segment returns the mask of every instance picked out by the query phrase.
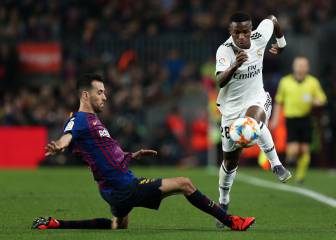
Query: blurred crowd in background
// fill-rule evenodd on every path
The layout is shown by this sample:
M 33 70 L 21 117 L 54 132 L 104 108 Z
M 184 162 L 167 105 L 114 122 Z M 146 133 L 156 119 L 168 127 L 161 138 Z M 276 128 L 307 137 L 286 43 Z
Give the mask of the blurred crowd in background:
M 271 1 L 259 0 L 239 0 L 235 1 L 215 0 L 210 1 L 198 0 L 179 1 L 175 0 L 145 0 L 141 1 L 123 0 L 48 0 L 2 0 L 0 6 L 1 35 L 6 38 L 19 39 L 39 40 L 62 39 L 69 38 L 75 40 L 89 41 L 95 34 L 103 32 L 126 38 L 144 34 L 153 35 L 168 32 L 193 32 L 202 31 L 213 32 L 227 30 L 230 15 L 234 12 L 239 10 L 251 13 L 253 20 L 258 22 L 271 13 L 277 15 L 282 25 L 286 31 L 292 31 L 298 33 L 312 33 L 317 25 L 328 21 L 335 16 L 335 7 L 332 0 L 308 0 L 304 1 L 294 0 L 275 0 Z
M 127 151 L 134 151 L 143 146 L 158 149 L 161 157 L 159 164 L 186 165 L 205 165 L 207 161 L 209 122 L 209 100 L 216 88 L 214 77 L 214 61 L 216 48 L 229 36 L 227 31 L 230 15 L 234 12 L 240 10 L 250 13 L 253 19 L 254 26 L 271 13 L 277 16 L 287 36 L 308 38 L 313 35 L 318 37 L 320 28 L 335 20 L 335 5 L 332 0 L 314 0 L 234 1 L 216 0 L 212 1 L 196 0 L 181 1 L 173 0 L 146 0 L 142 1 L 116 0 L 69 1 L 65 0 L 2 0 L 0 4 L 0 90 L 0 125 L 10 126 L 17 125 L 42 125 L 48 128 L 49 138 L 53 139 L 59 136 L 64 122 L 71 111 L 76 111 L 78 104 L 78 97 L 76 91 L 76 80 L 82 73 L 95 71 L 104 75 L 109 99 L 106 108 L 101 117 L 113 137 L 119 140 Z M 57 42 L 61 47 L 61 67 L 57 73 L 28 73 L 22 70 L 17 50 L 18 45 L 23 42 Z M 326 58 L 318 62 L 321 56 L 316 56 L 317 66 L 314 73 L 320 78 L 322 86 L 326 89 L 330 101 L 324 115 L 325 139 L 329 144 L 328 157 L 333 155 L 333 136 L 336 128 L 334 99 L 336 95 L 336 72 L 333 63 Z M 265 55 L 264 71 L 266 88 L 274 94 L 280 77 L 289 71 L 291 66 L 283 63 L 292 61 Z M 314 46 L 320 47 L 319 52 L 328 56 L 329 52 L 324 50 L 328 46 L 319 41 Z

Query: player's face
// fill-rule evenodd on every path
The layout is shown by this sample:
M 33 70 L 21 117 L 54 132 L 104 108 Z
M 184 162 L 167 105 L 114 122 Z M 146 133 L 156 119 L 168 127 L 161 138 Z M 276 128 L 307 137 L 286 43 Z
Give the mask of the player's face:
M 309 63 L 307 58 L 301 57 L 299 57 L 295 59 L 293 63 L 293 71 L 294 75 L 297 80 L 303 80 L 305 78 L 309 71 Z
M 238 47 L 242 49 L 249 49 L 251 44 L 250 39 L 252 29 L 252 25 L 251 21 L 246 21 L 242 22 L 231 22 L 229 30 L 234 42 Z
M 89 100 L 92 108 L 94 111 L 98 113 L 103 111 L 104 106 L 107 99 L 105 94 L 105 90 L 104 85 L 102 82 L 98 81 L 93 81 L 91 90 L 89 92 L 90 96 Z

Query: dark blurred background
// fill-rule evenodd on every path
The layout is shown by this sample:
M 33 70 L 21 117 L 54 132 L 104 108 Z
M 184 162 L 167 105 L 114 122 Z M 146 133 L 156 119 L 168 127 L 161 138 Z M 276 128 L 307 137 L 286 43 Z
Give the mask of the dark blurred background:
M 328 97 L 328 106 L 314 111 L 315 123 L 313 146 L 313 166 L 335 167 L 336 147 L 334 142 L 336 131 L 336 63 L 334 59 L 336 36 L 336 3 L 331 0 L 275 0 L 271 1 L 259 0 L 252 1 L 198 0 L 146 0 L 142 1 L 120 0 L 65 1 L 59 0 L 1 0 L 0 6 L 0 125 L 5 129 L 20 130 L 22 126 L 37 126 L 47 130 L 49 140 L 61 136 L 64 122 L 71 112 L 77 110 L 78 102 L 75 87 L 77 77 L 86 72 L 96 72 L 104 75 L 109 98 L 107 107 L 100 116 L 113 137 L 121 142 L 125 150 L 134 151 L 142 147 L 158 149 L 160 155 L 159 159 L 143 161 L 138 164 L 174 165 L 178 166 L 215 165 L 221 158 L 218 117 L 213 103 L 217 93 L 214 77 L 216 48 L 228 38 L 229 16 L 236 11 L 246 11 L 252 16 L 254 28 L 269 14 L 276 15 L 284 30 L 288 45 L 286 51 L 278 58 L 265 53 L 263 73 L 265 88 L 274 96 L 280 78 L 291 71 L 291 64 L 294 57 L 300 55 L 306 56 L 310 61 L 312 74 L 318 77 Z M 47 159 L 41 163 L 51 165 L 78 164 L 79 160 L 65 154 Z M 30 141 L 18 134 L 16 149 Z M 243 164 L 255 165 L 257 161 L 245 160 Z

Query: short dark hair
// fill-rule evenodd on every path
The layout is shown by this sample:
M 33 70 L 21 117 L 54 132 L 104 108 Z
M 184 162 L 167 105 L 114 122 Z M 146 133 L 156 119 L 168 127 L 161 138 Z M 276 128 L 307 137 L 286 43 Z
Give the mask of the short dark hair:
M 233 14 L 230 18 L 230 22 L 240 22 L 251 21 L 251 18 L 249 14 L 242 12 L 237 12 Z
M 87 73 L 83 75 L 82 75 L 77 82 L 77 86 L 76 86 L 78 91 L 79 91 L 84 88 L 85 89 L 90 89 L 92 86 L 92 81 L 97 80 L 95 81 L 104 82 L 104 80 L 102 76 L 98 74 L 94 73 Z

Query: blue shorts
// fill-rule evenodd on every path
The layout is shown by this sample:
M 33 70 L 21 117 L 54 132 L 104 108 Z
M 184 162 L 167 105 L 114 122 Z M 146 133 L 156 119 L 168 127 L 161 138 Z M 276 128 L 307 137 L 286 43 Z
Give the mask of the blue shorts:
M 162 179 L 157 179 L 139 178 L 135 188 L 131 196 L 124 200 L 117 203 L 113 202 L 111 193 L 107 191 L 100 191 L 101 194 L 104 200 L 110 204 L 112 214 L 116 217 L 121 218 L 127 216 L 131 211 L 135 207 L 143 207 L 156 210 L 159 208 L 162 198 L 162 194 L 160 188 L 162 184 Z

